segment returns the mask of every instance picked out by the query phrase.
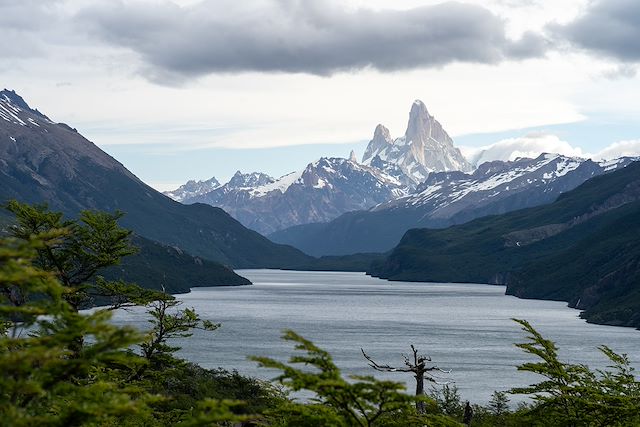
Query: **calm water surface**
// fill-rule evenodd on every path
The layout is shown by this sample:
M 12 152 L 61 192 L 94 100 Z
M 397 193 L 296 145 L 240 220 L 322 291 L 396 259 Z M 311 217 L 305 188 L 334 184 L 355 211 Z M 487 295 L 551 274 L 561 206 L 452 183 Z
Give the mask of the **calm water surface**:
M 596 348 L 604 343 L 618 352 L 629 354 L 635 366 L 639 365 L 640 330 L 587 324 L 578 317 L 578 311 L 566 307 L 566 303 L 518 299 L 504 295 L 504 287 L 487 285 L 389 282 L 369 277 L 361 273 L 323 272 L 298 272 L 271 270 L 241 270 L 237 272 L 250 279 L 255 285 L 242 287 L 194 288 L 191 293 L 177 296 L 188 307 L 194 307 L 203 318 L 222 323 L 222 327 L 214 332 L 196 331 L 193 337 L 177 342 L 183 346 L 180 356 L 209 368 L 237 369 L 242 374 L 268 379 L 275 377 L 275 372 L 259 368 L 245 358 L 249 355 L 262 355 L 284 360 L 292 353 L 292 345 L 279 339 L 283 329 L 292 329 L 331 352 L 337 364 L 347 374 L 369 374 L 407 382 L 412 391 L 412 378 L 402 374 L 382 374 L 369 369 L 360 352 L 360 347 L 381 363 L 401 365 L 411 343 L 444 369 L 452 369 L 451 374 L 442 377 L 456 383 L 463 397 L 474 402 L 485 403 L 493 391 L 529 384 L 537 378 L 517 371 L 515 366 L 529 359 L 512 344 L 523 341 L 524 335 L 511 318 L 525 318 L 547 337 L 557 342 L 564 360 L 596 367 L 606 367 L 606 361 Z M 140 311 L 117 312 L 115 321 L 146 328 L 146 316 Z

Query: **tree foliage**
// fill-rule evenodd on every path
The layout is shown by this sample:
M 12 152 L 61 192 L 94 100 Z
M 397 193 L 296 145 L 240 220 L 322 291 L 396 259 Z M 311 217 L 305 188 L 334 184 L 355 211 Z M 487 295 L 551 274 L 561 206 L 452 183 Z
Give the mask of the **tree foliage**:
M 330 354 L 291 330 L 284 332 L 283 339 L 295 343 L 295 349 L 301 352 L 294 355 L 285 363 L 266 357 L 252 357 L 260 366 L 283 371 L 276 380 L 295 392 L 303 391 L 313 392 L 312 405 L 303 406 L 291 404 L 281 409 L 279 415 L 285 418 L 292 417 L 298 422 L 303 421 L 312 425 L 322 417 L 333 420 L 335 425 L 356 426 L 400 426 L 423 425 L 428 421 L 432 425 L 457 425 L 447 419 L 436 416 L 422 416 L 416 412 L 414 405 L 416 399 L 420 399 L 403 393 L 405 386 L 401 383 L 377 379 L 371 376 L 357 376 L 343 377 L 340 370 L 334 363 Z
M 592 425 L 625 426 L 640 425 L 640 384 L 635 377 L 633 369 L 627 355 L 619 355 L 606 346 L 599 348 L 611 363 L 608 370 L 592 370 L 585 365 L 564 363 L 559 359 L 556 345 L 551 341 L 546 339 L 525 320 L 514 319 L 527 334 L 528 342 L 515 344 L 527 353 L 535 356 L 538 360 L 520 365 L 518 370 L 535 373 L 545 378 L 541 381 L 528 387 L 516 388 L 510 392 L 531 395 L 535 403 L 529 412 L 542 423 L 563 426 L 588 426 Z
M 528 338 L 517 346 L 535 359 L 518 366 L 519 370 L 541 375 L 542 381 L 510 391 L 529 396 L 530 402 L 513 409 L 505 392 L 495 392 L 488 406 L 464 404 L 455 385 L 433 390 L 431 397 L 406 395 L 403 384 L 367 376 L 344 376 L 328 352 L 290 330 L 282 338 L 295 344 L 295 354 L 285 363 L 266 357 L 252 357 L 260 366 L 280 370 L 277 380 L 287 391 L 311 397 L 306 401 L 295 400 L 274 385 L 223 370 L 208 370 L 177 358 L 175 339 L 189 338 L 195 329 L 213 331 L 221 325 L 200 317 L 193 308 L 183 308 L 174 297 L 163 292 L 147 290 L 130 283 L 104 280 L 99 273 L 135 251 L 129 240 L 130 233 L 118 226 L 119 213 L 82 212 L 77 220 L 67 220 L 43 206 L 31 206 L 13 202 L 8 207 L 17 217 L 9 236 L 0 239 L 0 426 L 201 426 L 258 425 L 267 427 L 322 426 L 458 426 L 461 422 L 474 426 L 640 426 L 640 386 L 628 357 L 604 346 L 599 349 L 609 362 L 609 368 L 595 371 L 584 365 L 561 362 L 556 345 L 523 320 L 516 320 Z M 140 305 L 148 310 L 150 328 L 146 333 L 111 323 L 112 310 Z M 111 305 L 87 311 L 81 309 L 97 297 Z M 408 369 L 422 362 L 414 348 L 414 360 L 407 362 Z M 375 362 L 367 360 L 383 370 L 398 370 Z

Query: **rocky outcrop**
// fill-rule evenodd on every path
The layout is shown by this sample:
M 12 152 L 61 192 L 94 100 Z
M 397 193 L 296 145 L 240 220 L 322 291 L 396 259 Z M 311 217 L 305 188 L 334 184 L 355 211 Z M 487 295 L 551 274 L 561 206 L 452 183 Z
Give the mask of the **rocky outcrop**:
M 416 100 L 413 104 L 410 112 L 408 124 L 404 136 L 393 140 L 388 129 L 381 125 L 376 126 L 373 138 L 368 145 L 363 158 L 363 163 L 370 165 L 383 162 L 387 164 L 392 164 L 398 167 L 417 184 L 423 181 L 430 172 L 451 171 L 471 171 L 471 167 L 458 148 L 454 147 L 453 141 L 438 121 L 430 114 L 422 101 Z

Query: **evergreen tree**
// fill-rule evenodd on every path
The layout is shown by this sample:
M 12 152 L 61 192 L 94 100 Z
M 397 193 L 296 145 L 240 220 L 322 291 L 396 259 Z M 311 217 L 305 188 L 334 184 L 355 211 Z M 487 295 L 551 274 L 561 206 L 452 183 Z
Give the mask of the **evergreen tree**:
M 528 335 L 528 342 L 515 344 L 527 353 L 537 357 L 537 361 L 524 363 L 518 367 L 519 370 L 533 373 L 543 376 L 544 380 L 531 386 L 512 389 L 512 393 L 526 394 L 531 395 L 535 403 L 528 412 L 535 425 L 578 426 L 604 425 L 609 426 L 631 426 L 640 425 L 640 384 L 635 377 L 634 372 L 626 355 L 618 355 L 607 347 L 600 347 L 601 352 L 607 357 L 611 364 L 608 370 L 591 371 L 587 366 L 564 363 L 559 360 L 556 344 L 546 339 L 525 320 L 514 319 Z

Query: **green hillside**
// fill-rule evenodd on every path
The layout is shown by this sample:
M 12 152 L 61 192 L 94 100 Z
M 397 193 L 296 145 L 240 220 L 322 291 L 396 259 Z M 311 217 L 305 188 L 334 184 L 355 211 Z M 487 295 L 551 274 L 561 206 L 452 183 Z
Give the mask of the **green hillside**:
M 519 211 L 504 215 L 486 217 L 463 225 L 441 230 L 414 229 L 407 232 L 400 243 L 385 260 L 373 263 L 369 270 L 372 275 L 393 280 L 490 283 L 507 285 L 507 293 L 525 298 L 536 298 L 566 301 L 572 306 L 584 310 L 583 316 L 590 322 L 640 327 L 640 163 L 635 163 L 620 171 L 594 178 L 576 189 L 561 196 L 554 204 Z
M 102 273 L 105 278 L 112 279 L 121 279 L 127 282 L 135 283 L 145 288 L 152 289 L 160 289 L 164 286 L 167 293 L 187 293 L 192 287 L 213 286 L 231 286 L 252 284 L 249 280 L 236 274 L 230 269 L 218 263 L 190 255 L 177 248 L 162 245 L 136 235 L 131 242 L 140 249 L 138 253 L 124 258 L 119 265 L 111 267 Z

